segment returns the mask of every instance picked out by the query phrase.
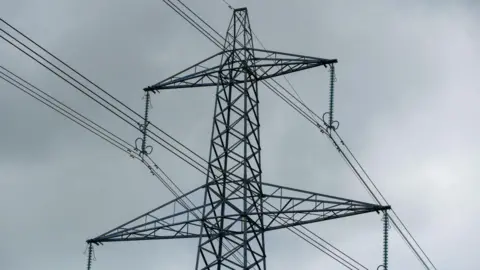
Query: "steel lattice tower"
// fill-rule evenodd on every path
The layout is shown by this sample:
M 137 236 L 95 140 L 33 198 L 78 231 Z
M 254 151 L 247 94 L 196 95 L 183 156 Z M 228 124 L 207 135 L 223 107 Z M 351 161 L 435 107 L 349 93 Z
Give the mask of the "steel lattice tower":
M 246 10 L 235 12 L 229 27 L 224 47 L 226 52 L 222 55 L 221 66 L 218 71 L 218 84 L 216 96 L 207 179 L 207 185 L 205 189 L 204 204 L 212 205 L 210 209 L 204 208 L 202 216 L 204 220 L 201 230 L 210 235 L 218 235 L 218 237 L 200 237 L 197 258 L 197 269 L 202 269 L 206 266 L 230 265 L 230 257 L 236 253 L 223 250 L 223 243 L 238 247 L 244 258 L 251 258 L 258 265 L 265 265 L 265 251 L 263 227 L 263 218 L 260 151 L 260 137 L 259 104 L 254 51 L 248 49 L 253 47 L 252 35 Z M 243 268 L 248 270 L 247 260 L 243 260 Z M 227 232 L 237 232 L 230 236 Z
M 258 49 L 254 49 L 247 8 L 235 9 L 227 31 L 226 40 L 222 51 L 154 85 L 144 88 L 148 93 L 168 89 L 217 86 L 207 177 L 205 184 L 102 235 L 87 241 L 89 243 L 100 243 L 118 241 L 133 241 L 180 238 L 199 238 L 195 269 L 266 269 L 265 232 L 295 226 L 388 209 L 389 207 L 315 193 L 262 182 L 258 81 L 314 67 L 332 65 L 338 61 Z M 200 204 L 194 205 L 191 200 L 200 199 Z

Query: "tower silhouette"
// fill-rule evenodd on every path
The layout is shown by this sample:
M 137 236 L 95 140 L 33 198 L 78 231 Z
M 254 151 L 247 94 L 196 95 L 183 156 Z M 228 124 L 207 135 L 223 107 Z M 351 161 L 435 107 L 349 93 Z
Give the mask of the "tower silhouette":
M 149 93 L 169 89 L 216 86 L 215 106 L 210 144 L 207 178 L 205 184 L 130 221 L 86 242 L 95 243 L 183 238 L 198 238 L 196 269 L 266 269 L 266 245 L 264 236 L 266 232 L 290 227 L 389 209 L 389 207 L 266 183 L 262 181 L 258 82 L 262 80 L 320 66 L 333 66 L 338 60 L 332 60 L 254 48 L 252 33 L 246 8 L 234 9 L 222 51 L 158 83 L 143 89 Z M 191 200 L 200 200 L 196 205 Z

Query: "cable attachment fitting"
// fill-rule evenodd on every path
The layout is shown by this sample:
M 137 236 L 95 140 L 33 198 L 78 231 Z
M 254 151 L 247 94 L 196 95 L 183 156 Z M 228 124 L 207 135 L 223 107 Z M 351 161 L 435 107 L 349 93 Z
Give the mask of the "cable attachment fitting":
M 323 120 L 326 124 L 328 130 L 334 130 L 338 129 L 339 125 L 338 121 L 334 120 L 334 89 L 335 83 L 337 80 L 335 72 L 335 68 L 334 64 L 330 64 L 330 77 L 329 98 L 329 111 L 323 114 Z M 328 115 L 328 120 L 327 118 Z
M 377 266 L 377 270 L 388 270 L 388 232 L 391 228 L 391 227 L 389 223 L 389 218 L 388 214 L 386 210 L 384 210 L 382 219 L 383 225 L 383 264 L 378 267 Z
M 146 139 L 147 139 L 148 126 L 150 123 L 148 119 L 149 114 L 149 110 L 151 106 L 150 96 L 150 92 L 146 90 L 145 99 L 145 107 L 144 122 L 143 124 L 139 124 L 139 129 L 141 130 L 142 136 L 142 137 L 137 138 L 135 141 L 135 150 L 140 151 L 140 155 L 142 158 L 147 155 L 151 154 L 153 150 L 153 146 L 147 145 Z M 140 144 L 140 149 L 139 147 Z

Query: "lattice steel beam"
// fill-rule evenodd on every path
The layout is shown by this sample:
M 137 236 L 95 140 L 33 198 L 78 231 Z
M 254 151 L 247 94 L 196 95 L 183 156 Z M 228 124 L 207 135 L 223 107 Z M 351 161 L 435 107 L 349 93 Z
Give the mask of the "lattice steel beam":
M 196 269 L 266 269 L 265 232 L 307 224 L 389 209 L 389 206 L 378 205 L 270 184 L 262 182 L 258 81 L 315 67 L 330 65 L 338 61 L 272 51 L 255 49 L 246 8 L 235 9 L 227 31 L 224 50 L 162 81 L 144 89 L 153 92 L 169 89 L 217 86 L 206 184 L 197 188 L 186 194 L 146 213 L 104 234 L 89 240 L 90 243 L 186 238 L 198 238 Z M 190 201 L 198 201 L 194 206 Z
M 264 211 L 260 213 L 255 211 L 248 213 L 247 218 L 252 221 L 262 214 L 265 219 L 263 228 L 257 226 L 249 228 L 249 232 L 271 231 L 295 226 L 341 218 L 372 212 L 377 212 L 389 209 L 389 206 L 381 206 L 349 199 L 337 197 L 266 183 L 262 183 L 263 196 L 254 196 L 247 198 L 247 200 L 258 200 L 263 197 Z M 201 233 L 202 220 L 201 216 L 204 210 L 209 213 L 220 204 L 220 200 L 204 205 L 198 203 L 194 206 L 188 206 L 185 200 L 188 196 L 191 200 L 199 199 L 207 185 L 204 185 L 180 197 L 150 211 L 104 234 L 89 240 L 89 242 L 98 243 L 120 241 L 136 241 L 165 239 L 207 237 L 205 233 Z M 241 209 L 235 208 L 235 201 L 244 201 L 242 196 L 230 196 L 227 201 L 237 211 L 231 214 L 222 216 L 222 218 L 237 222 L 243 217 Z M 230 228 L 223 231 L 228 235 L 238 235 L 244 232 Z M 204 219 L 208 224 L 214 223 L 215 217 L 210 216 Z M 228 189 L 233 190 L 238 183 L 228 182 Z M 220 233 L 209 234 L 210 237 L 218 238 Z

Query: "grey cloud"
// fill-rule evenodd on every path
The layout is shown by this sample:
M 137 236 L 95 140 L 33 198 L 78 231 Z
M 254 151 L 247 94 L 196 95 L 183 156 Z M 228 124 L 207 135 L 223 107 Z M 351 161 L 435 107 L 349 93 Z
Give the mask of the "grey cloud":
M 439 269 L 478 269 L 474 254 L 477 237 L 473 232 L 480 224 L 476 214 L 475 190 L 478 190 L 479 130 L 474 123 L 477 115 L 478 85 L 474 79 L 479 68 L 478 5 L 465 1 L 452 5 L 442 1 L 389 3 L 373 1 L 359 3 L 345 2 L 307 1 L 297 4 L 287 1 L 230 1 L 234 6 L 247 5 L 253 29 L 268 48 L 328 58 L 338 58 L 337 75 L 336 117 L 341 123 L 340 132 Z M 105 231 L 172 198 L 163 186 L 154 180 L 142 166 L 4 83 L 0 83 L 1 162 L 0 193 L 2 242 L 0 246 L 0 269 L 85 269 L 86 258 L 82 255 L 85 239 Z M 49 4 L 26 1 L 4 1 L 2 16 L 138 111 L 142 111 L 143 103 L 141 89 L 215 52 L 215 48 L 160 1 L 146 1 L 140 4 L 129 1 L 53 1 Z M 318 132 L 263 87 L 261 91 L 264 180 L 340 196 L 370 200 L 365 191 L 344 165 L 334 149 Z M 177 92 L 167 92 L 154 96 L 152 118 L 154 122 L 203 155 L 207 155 L 213 105 L 213 89 L 191 89 Z M 197 241 L 108 244 L 97 248 L 94 269 L 187 269 L 194 266 Z M 381 226 L 379 216 L 372 214 L 309 226 L 315 231 L 373 270 L 381 262 Z M 2 43 L 0 47 L 1 63 L 133 142 L 138 134 L 72 89 Z M 295 266 L 304 269 L 344 269 L 336 263 L 287 232 L 276 232 L 267 236 L 269 268 L 290 269 Z M 326 69 L 320 69 L 289 77 L 306 102 L 318 113 L 326 111 L 327 85 Z M 205 178 L 156 145 L 153 157 L 185 191 L 203 182 Z M 184 1 L 223 33 L 230 16 L 229 11 L 221 1 Z M 392 230 L 390 255 L 392 268 L 422 269 L 401 239 Z

